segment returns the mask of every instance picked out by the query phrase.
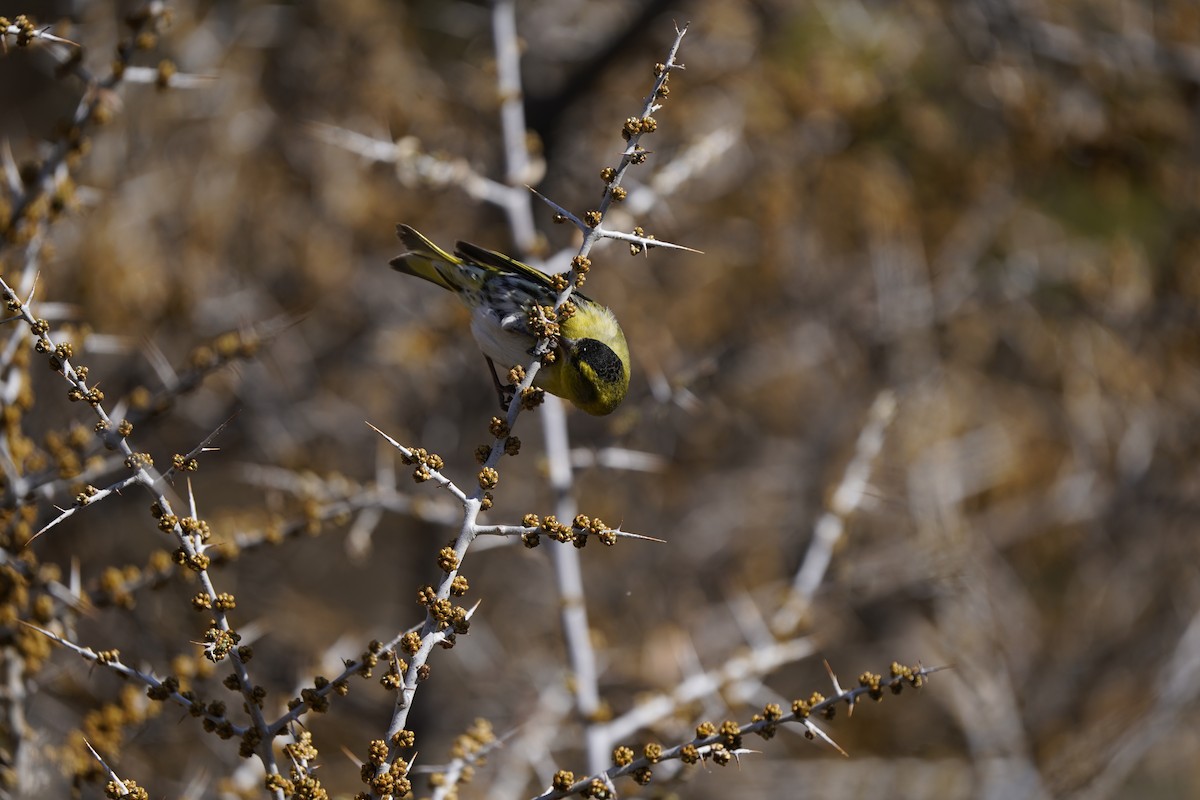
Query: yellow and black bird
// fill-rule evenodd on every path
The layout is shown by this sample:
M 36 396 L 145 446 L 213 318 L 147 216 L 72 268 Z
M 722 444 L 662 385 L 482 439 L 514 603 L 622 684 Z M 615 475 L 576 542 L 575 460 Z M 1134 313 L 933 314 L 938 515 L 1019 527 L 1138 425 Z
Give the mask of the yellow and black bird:
M 417 276 L 455 293 L 471 311 L 471 332 L 486 357 L 504 367 L 529 364 L 540 337 L 531 328 L 530 321 L 538 306 L 553 306 L 557 293 L 549 275 L 502 254 L 464 242 L 457 242 L 455 254 L 447 253 L 411 227 L 398 224 L 396 233 L 408 250 L 390 261 L 395 270 Z M 555 359 L 538 370 L 533 384 L 569 401 L 591 415 L 609 415 L 625 398 L 630 380 L 629 353 L 624 335 L 612 311 L 577 291 L 571 296 L 576 312 L 558 321 L 558 332 L 553 338 Z

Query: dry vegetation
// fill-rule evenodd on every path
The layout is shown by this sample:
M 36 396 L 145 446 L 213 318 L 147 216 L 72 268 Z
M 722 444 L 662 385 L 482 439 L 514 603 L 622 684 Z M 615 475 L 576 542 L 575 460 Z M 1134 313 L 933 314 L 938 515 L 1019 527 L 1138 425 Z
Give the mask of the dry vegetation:
M 641 104 L 678 22 L 692 21 L 647 162 L 605 224 L 696 247 L 703 255 L 657 249 L 633 259 L 619 242 L 597 248 L 586 291 L 617 311 L 631 346 L 635 379 L 623 407 L 603 420 L 567 410 L 579 509 L 668 543 L 626 542 L 579 552 L 599 673 L 597 719 L 783 643 L 798 648 L 765 675 L 748 668 L 622 742 L 688 742 L 702 719 L 747 721 L 767 703 L 832 692 L 821 658 L 846 678 L 899 662 L 954 665 L 925 688 L 819 723 L 851 757 L 785 728 L 731 765 L 664 769 L 646 789 L 620 778 L 621 796 L 781 796 L 946 798 L 1188 796 L 1200 793 L 1195 695 L 1200 682 L 1200 472 L 1200 10 L 1189 0 L 1028 2 L 573 2 L 530 0 L 517 8 L 533 164 L 513 178 L 579 214 L 600 202 L 600 169 L 620 159 L 620 124 Z M 224 424 L 190 478 L 197 509 L 213 531 L 213 584 L 238 598 L 230 615 L 255 653 L 249 666 L 273 715 L 320 676 L 423 619 L 416 590 L 437 578 L 436 554 L 459 530 L 457 503 L 410 472 L 364 422 L 443 456 L 448 478 L 472 487 L 496 396 L 455 299 L 387 269 L 399 220 L 447 245 L 458 238 L 535 258 L 575 253 L 578 235 L 537 207 L 537 239 L 515 242 L 511 219 L 467 191 L 464 173 L 505 181 L 490 11 L 487 4 L 353 0 L 336 3 L 176 3 L 127 27 L 128 3 L 13 6 L 83 47 L 80 62 L 54 69 L 69 45 L 8 35 L 0 66 L 0 134 L 11 151 L 0 195 L 0 275 L 24 297 L 56 343 L 69 339 L 113 419 L 135 422 L 130 441 L 163 471 Z M 151 496 L 136 486 L 79 511 L 28 544 L 88 484 L 103 488 L 130 474 L 126 456 L 101 448 L 87 400 L 73 403 L 24 322 L 1 328 L 2 482 L 0 753 L 7 796 L 63 796 L 74 772 L 100 769 L 79 745 L 83 730 L 111 767 L 160 796 L 264 796 L 262 764 L 202 731 L 200 721 L 18 624 L 22 619 L 186 685 L 240 709 L 200 648 L 211 615 L 190 610 L 199 585 L 169 564 L 176 544 L 150 515 Z M 555 768 L 590 771 L 564 643 L 552 545 L 471 550 L 467 604 L 482 602 L 455 649 L 435 652 L 410 718 L 421 766 L 449 763 L 457 737 L 481 717 L 509 739 L 460 791 L 467 797 L 527 797 L 547 788 Z M 351 796 L 370 740 L 384 738 L 395 693 L 355 676 L 323 717 L 309 717 L 324 785 Z M 502 462 L 491 523 L 555 511 L 539 410 L 520 417 L 521 455 Z M 832 532 L 832 561 L 808 594 L 788 592 L 818 530 Z M 347 131 L 384 145 L 382 161 L 347 149 Z M 150 69 L 102 87 L 116 60 Z M 188 482 L 158 485 L 187 514 Z M 63 127 L 83 98 L 90 112 L 83 126 Z

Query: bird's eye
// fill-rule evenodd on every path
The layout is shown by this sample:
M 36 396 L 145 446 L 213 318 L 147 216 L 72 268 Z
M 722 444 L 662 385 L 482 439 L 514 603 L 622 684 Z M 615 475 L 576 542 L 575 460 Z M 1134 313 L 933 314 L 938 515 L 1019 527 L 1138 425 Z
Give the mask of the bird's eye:
M 623 365 L 620 358 L 609 346 L 595 339 L 583 338 L 578 341 L 575 348 L 574 357 L 580 362 L 588 364 L 602 383 L 609 384 L 622 382 L 624 374 Z

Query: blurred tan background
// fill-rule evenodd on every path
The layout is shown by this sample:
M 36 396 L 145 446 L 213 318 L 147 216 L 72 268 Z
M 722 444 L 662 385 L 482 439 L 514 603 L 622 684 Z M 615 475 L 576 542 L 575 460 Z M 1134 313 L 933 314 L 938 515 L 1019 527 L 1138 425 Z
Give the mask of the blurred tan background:
M 679 797 L 1184 797 L 1200 792 L 1196 726 L 1200 405 L 1200 8 L 1190 1 L 783 2 L 519 3 L 529 123 L 546 166 L 538 190 L 578 213 L 599 201 L 601 168 L 618 160 L 621 122 L 637 111 L 678 22 L 692 22 L 647 164 L 632 179 L 646 186 L 675 168 L 679 186 L 624 223 L 704 252 L 632 258 L 615 244 L 596 251 L 587 293 L 614 308 L 631 342 L 634 376 L 629 399 L 608 419 L 569 412 L 573 447 L 627 449 L 655 457 L 659 471 L 581 470 L 580 509 L 669 543 L 590 547 L 581 554 L 607 701 L 619 713 L 645 692 L 675 685 L 692 660 L 710 669 L 745 647 L 746 604 L 769 618 L 779 606 L 881 390 L 898 401 L 862 505 L 852 513 L 805 626 L 844 682 L 893 662 L 954 665 L 925 690 L 867 705 L 825 727 L 852 758 L 792 734 L 753 744 L 740 767 L 691 769 Z M 214 76 L 203 88 L 165 92 L 129 85 L 77 171 L 80 208 L 55 226 L 40 290 L 99 336 L 85 360 L 110 399 L 160 381 L 152 350 L 177 366 L 208 336 L 270 321 L 283 327 L 254 358 L 219 374 L 132 438 L 164 462 L 237 413 L 194 480 L 198 503 L 221 537 L 296 513 L 300 502 L 274 468 L 365 482 L 376 477 L 379 439 L 363 422 L 444 455 L 450 476 L 469 485 L 496 400 L 455 299 L 387 269 L 400 220 L 447 246 L 459 239 L 510 250 L 503 217 L 454 186 L 431 186 L 328 143 L 314 122 L 380 139 L 415 136 L 424 150 L 502 180 L 489 9 L 477 3 L 350 3 L 180 3 L 147 65 L 169 56 L 183 73 Z M 240 601 L 236 619 L 261 631 L 255 668 L 279 703 L 315 674 L 419 619 L 413 598 L 453 528 L 389 512 L 372 533 L 369 558 L 349 547 L 345 526 L 248 556 L 215 575 Z M 416 702 L 422 762 L 444 762 L 450 738 L 483 715 L 501 732 L 526 724 L 544 685 L 563 681 L 556 600 L 547 552 L 508 548 L 477 553 L 465 568 L 481 606 L 471 635 L 436 658 Z M 228 776 L 230 751 L 171 708 L 134 738 L 119 767 L 157 795 Z M 185 610 L 192 588 L 175 581 L 128 612 L 97 611 L 78 638 L 162 668 L 200 634 L 203 620 Z M 137 496 L 77 515 L 40 543 L 43 558 L 81 562 L 84 579 L 164 547 Z M 33 154 L 80 93 L 31 48 L 0 57 L 0 129 L 19 158 Z M 392 701 L 375 682 L 358 682 L 315 731 L 327 785 L 356 792 L 356 767 L 340 753 L 383 734 Z M 44 743 L 53 745 L 114 682 L 59 653 L 28 714 Z M 536 417 L 521 418 L 524 452 L 503 465 L 493 522 L 551 510 Z M 97 70 L 109 62 L 124 4 L 82 3 L 22 7 L 45 24 L 66 17 Z M 819 657 L 767 677 L 735 714 L 744 722 L 765 699 L 829 690 Z M 36 409 L 48 428 L 87 417 L 54 387 Z M 663 725 L 660 740 L 684 739 L 700 715 L 722 716 L 716 699 Z M 538 208 L 545 256 L 576 244 Z M 401 474 L 400 487 L 429 505 L 447 498 Z M 553 763 L 581 771 L 580 754 L 566 741 Z M 463 794 L 488 797 L 489 765 Z

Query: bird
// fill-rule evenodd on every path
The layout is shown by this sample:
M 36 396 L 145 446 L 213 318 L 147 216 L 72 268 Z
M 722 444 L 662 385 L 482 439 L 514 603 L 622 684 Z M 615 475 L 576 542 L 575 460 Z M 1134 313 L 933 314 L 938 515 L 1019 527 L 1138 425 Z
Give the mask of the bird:
M 544 318 L 537 307 L 553 307 L 559 293 L 550 275 L 501 253 L 459 240 L 454 254 L 448 253 L 410 226 L 400 223 L 395 231 L 407 250 L 389 262 L 395 270 L 424 279 L 456 294 L 471 311 L 471 333 L 494 371 L 494 361 L 505 367 L 529 364 L 537 355 L 537 343 L 549 331 L 553 358 L 545 358 L 532 383 L 550 393 L 565 399 L 588 414 L 600 416 L 612 413 L 626 397 L 630 379 L 630 356 L 624 333 L 611 310 L 577 291 L 572 294 L 574 313 L 558 315 L 557 330 L 537 324 Z

